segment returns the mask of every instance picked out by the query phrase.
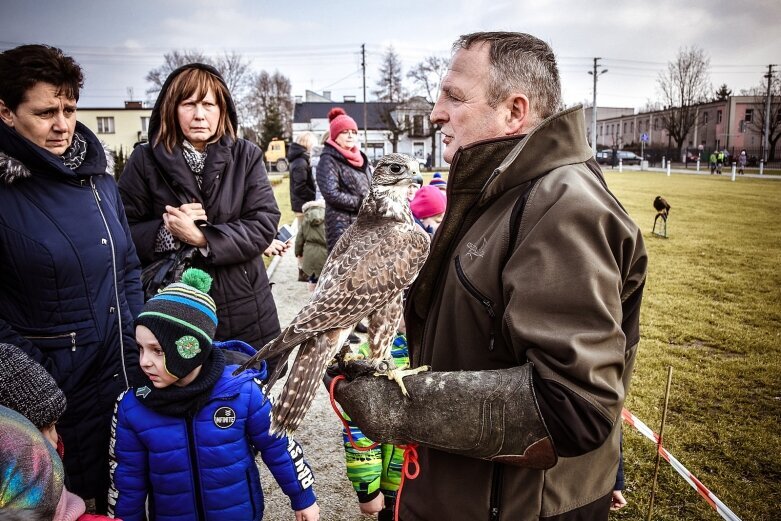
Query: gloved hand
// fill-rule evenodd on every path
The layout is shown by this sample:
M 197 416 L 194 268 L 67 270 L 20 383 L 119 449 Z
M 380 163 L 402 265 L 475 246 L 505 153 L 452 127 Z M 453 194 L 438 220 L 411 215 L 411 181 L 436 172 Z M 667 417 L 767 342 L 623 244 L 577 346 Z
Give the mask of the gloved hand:
M 345 411 L 367 437 L 377 442 L 396 444 L 414 443 L 447 452 L 525 467 L 544 469 L 555 465 L 557 458 L 552 441 L 540 415 L 532 385 L 532 367 L 530 363 L 510 369 L 484 371 L 426 372 L 403 378 L 411 398 L 405 398 L 397 384 L 383 376 L 373 376 L 375 368 L 363 360 L 345 363 L 338 371 L 348 378 L 335 386 L 335 396 Z

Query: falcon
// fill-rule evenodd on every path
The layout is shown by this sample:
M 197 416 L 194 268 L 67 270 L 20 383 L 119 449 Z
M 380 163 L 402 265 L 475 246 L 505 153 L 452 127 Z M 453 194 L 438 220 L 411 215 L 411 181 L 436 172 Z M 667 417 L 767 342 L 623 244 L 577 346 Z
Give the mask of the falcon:
M 408 188 L 419 168 L 417 161 L 403 154 L 388 154 L 380 159 L 374 172 L 369 193 L 365 198 L 354 223 L 345 230 L 327 259 L 310 300 L 282 332 L 233 373 L 237 374 L 258 361 L 285 354 L 289 356 L 294 348 L 301 346 L 293 363 L 287 381 L 272 406 L 272 433 L 291 433 L 296 430 L 310 406 L 327 367 L 359 321 L 368 316 L 368 334 L 372 361 L 381 373 L 398 382 L 405 394 L 402 378 L 417 371 L 403 371 L 396 369 L 391 360 L 390 349 L 403 313 L 403 292 L 416 277 L 429 252 L 429 235 L 413 220 L 407 196 Z M 280 358 L 276 369 L 269 379 L 267 388 L 271 389 L 285 364 Z

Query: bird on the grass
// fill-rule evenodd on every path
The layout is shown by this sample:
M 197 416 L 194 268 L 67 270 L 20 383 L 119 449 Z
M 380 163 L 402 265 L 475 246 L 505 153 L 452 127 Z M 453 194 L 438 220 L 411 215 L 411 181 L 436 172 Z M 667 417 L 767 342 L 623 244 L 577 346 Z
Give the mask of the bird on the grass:
M 372 360 L 381 372 L 399 383 L 406 394 L 401 378 L 415 371 L 399 371 L 391 362 L 390 349 L 403 313 L 403 291 L 414 280 L 429 253 L 429 235 L 413 220 L 407 196 L 408 187 L 419 168 L 417 161 L 403 154 L 388 154 L 380 159 L 374 172 L 369 193 L 364 200 L 355 221 L 342 235 L 327 259 L 310 300 L 285 329 L 235 372 L 239 372 L 260 360 L 290 353 L 297 346 L 301 346 L 283 388 L 275 401 L 272 411 L 272 433 L 290 433 L 296 430 L 310 406 L 325 371 L 357 323 L 365 317 L 369 317 L 368 334 Z M 280 361 L 266 386 L 269 391 L 278 378 L 285 361 Z

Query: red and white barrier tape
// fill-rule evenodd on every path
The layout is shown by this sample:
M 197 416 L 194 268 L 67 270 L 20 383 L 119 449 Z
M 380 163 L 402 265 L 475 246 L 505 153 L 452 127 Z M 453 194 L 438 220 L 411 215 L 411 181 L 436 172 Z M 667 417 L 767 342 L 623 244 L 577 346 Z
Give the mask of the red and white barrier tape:
M 711 507 L 727 521 L 741 521 L 739 517 L 735 514 L 725 505 L 707 488 L 684 466 L 662 446 L 659 445 L 659 436 L 650 428 L 628 410 L 625 407 L 622 411 L 622 416 L 624 420 L 647 438 L 657 445 L 660 454 L 711 506 Z

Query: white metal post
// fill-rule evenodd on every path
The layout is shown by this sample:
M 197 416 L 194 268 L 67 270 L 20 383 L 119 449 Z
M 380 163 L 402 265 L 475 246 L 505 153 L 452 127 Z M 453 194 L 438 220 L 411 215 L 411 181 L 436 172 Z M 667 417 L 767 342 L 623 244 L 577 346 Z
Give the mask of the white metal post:
M 697 174 L 698 173 L 700 172 L 700 160 L 698 157 L 696 167 Z
M 670 176 L 671 174 L 671 161 L 667 162 L 667 176 Z
M 735 181 L 736 175 L 736 163 L 734 162 L 732 162 L 731 179 L 733 181 Z

